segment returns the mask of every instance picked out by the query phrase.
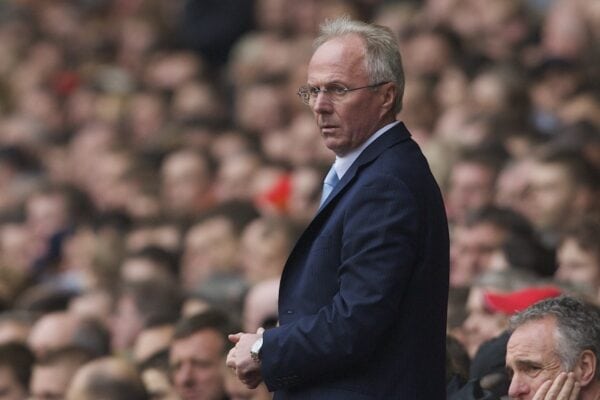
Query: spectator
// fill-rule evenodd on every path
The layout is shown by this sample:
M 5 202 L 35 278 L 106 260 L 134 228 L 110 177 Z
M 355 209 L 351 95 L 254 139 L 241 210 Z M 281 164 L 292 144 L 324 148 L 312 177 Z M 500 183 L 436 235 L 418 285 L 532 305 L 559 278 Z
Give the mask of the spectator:
M 27 340 L 28 345 L 38 358 L 42 358 L 50 352 L 73 344 L 73 340 L 80 320 L 75 316 L 66 312 L 53 312 L 40 317 L 32 327 Z
M 229 347 L 227 336 L 232 330 L 226 314 L 213 310 L 208 310 L 203 313 L 181 320 L 176 326 L 173 340 L 170 349 L 169 361 L 171 370 L 171 377 L 174 387 L 181 398 L 185 400 L 221 400 L 224 396 L 224 362 Z
M 213 274 L 222 273 L 226 274 L 234 272 L 237 243 L 238 239 L 234 224 L 230 218 L 224 215 L 215 215 L 192 225 L 185 235 L 181 267 L 180 281 L 183 288 L 189 291 L 197 287 Z
M 60 244 L 71 225 L 75 217 L 74 212 L 74 206 L 71 202 L 67 189 L 55 187 L 48 187 L 38 191 L 29 198 L 26 205 L 26 224 L 30 232 L 31 247 L 35 249 L 34 253 L 36 257 L 35 264 L 35 273 L 40 275 L 54 272 L 51 268 L 55 268 L 60 256 Z
M 147 323 L 156 318 L 168 318 L 176 321 L 181 305 L 181 299 L 177 288 L 174 284 L 167 281 L 148 281 L 130 283 L 123 286 L 116 302 L 111 327 L 111 344 L 113 352 L 128 354 L 132 349 L 136 339 Z
M 111 324 L 109 322 L 113 307 L 113 298 L 112 293 L 105 289 L 98 288 L 85 291 L 74 297 L 70 300 L 68 308 L 68 313 L 75 315 L 84 320 L 88 319 L 97 321 L 107 327 Z
M 100 399 L 123 400 L 148 400 L 150 399 L 142 381 L 135 368 L 124 360 L 113 357 L 106 357 L 89 362 L 79 369 L 73 378 L 66 395 L 66 400 L 93 400 Z
M 212 173 L 209 160 L 203 155 L 192 150 L 182 150 L 171 152 L 162 164 L 161 169 L 161 194 L 163 207 L 169 215 L 177 217 L 188 218 L 209 208 L 213 204 L 211 182 Z
M 491 206 L 493 202 L 495 181 L 500 167 L 500 162 L 495 160 L 494 156 L 483 152 L 479 149 L 475 149 L 465 153 L 453 164 L 450 176 L 449 189 L 447 195 L 446 204 L 449 213 L 449 217 L 452 221 L 463 222 L 469 211 L 476 210 Z
M 534 398 L 549 398 L 549 391 L 563 395 L 567 398 L 578 398 L 584 400 L 597 398 L 600 394 L 600 373 L 598 369 L 598 359 L 600 355 L 600 310 L 573 298 L 560 297 L 540 302 L 513 317 L 511 321 L 512 333 L 507 345 L 506 363 L 511 379 L 509 395 L 514 398 L 530 399 Z
M 0 314 L 0 344 L 15 342 L 26 344 L 31 328 L 34 324 L 35 319 L 34 315 L 24 311 L 7 311 Z
M 495 194 L 495 204 L 500 207 L 505 208 L 509 208 L 521 214 L 526 215 L 526 210 L 529 205 L 527 199 L 529 188 L 529 175 L 532 161 L 529 157 L 524 156 L 510 161 L 500 170 L 496 183 Z M 531 152 L 531 149 L 526 150 Z
M 254 283 L 271 278 L 276 278 L 280 276 L 288 255 L 291 250 L 294 237 L 291 225 L 284 220 L 272 218 L 259 218 L 249 223 L 242 233 L 240 241 L 240 268 L 247 282 Z
M 138 365 L 142 379 L 151 399 L 154 400 L 180 400 L 169 378 L 169 350 L 166 349 L 151 356 L 142 363 Z
M 575 219 L 582 214 L 598 207 L 596 194 L 599 180 L 596 172 L 579 153 L 568 150 L 547 148 L 534 159 L 530 174 L 530 203 L 527 209 L 527 215 L 549 245 L 556 246 L 559 236 L 561 227 L 570 220 Z
M 505 271 L 501 273 L 490 273 L 483 275 L 479 281 L 471 287 L 467 304 L 468 315 L 463 324 L 464 344 L 470 356 L 474 357 L 482 343 L 499 335 L 508 328 L 508 319 L 514 312 L 524 308 L 537 300 L 556 295 L 561 292 L 555 288 L 537 288 L 533 286 L 536 282 L 534 278 L 525 276 L 517 271 Z
M 69 385 L 78 368 L 92 359 L 91 355 L 87 352 L 79 348 L 73 347 L 66 347 L 46 354 L 42 359 L 37 360 L 33 367 L 30 385 L 30 395 L 29 399 L 33 400 L 62 399 L 65 397 Z
M 508 390 L 509 382 L 505 365 L 506 345 L 509 336 L 508 332 L 504 330 L 481 344 L 472 360 L 469 372 L 470 381 L 477 381 L 482 388 L 500 397 L 505 396 Z M 501 315 L 506 320 L 515 313 L 542 299 L 554 297 L 560 295 L 560 290 L 552 286 L 543 287 L 529 287 L 519 290 L 506 293 L 490 291 L 484 293 L 485 302 L 490 313 Z
M 600 236 L 600 216 L 594 214 L 590 214 L 585 216 L 564 233 L 558 247 L 558 268 L 555 275 L 557 280 L 573 284 L 580 288 L 584 293 L 588 294 L 592 300 L 600 304 L 600 243 L 598 239 Z
M 510 209 L 498 208 L 493 206 L 473 211 L 462 224 L 456 225 L 452 233 L 451 250 L 451 261 L 450 284 L 455 287 L 469 285 L 480 273 L 493 269 L 503 269 L 492 265 L 493 255 L 500 250 L 510 237 L 516 234 L 529 236 L 533 235 L 531 226 L 524 217 Z
M 138 334 L 133 347 L 132 356 L 137 365 L 143 364 L 157 354 L 169 349 L 169 346 L 173 337 L 174 329 L 174 324 L 167 320 L 162 319 L 148 321 L 142 331 Z

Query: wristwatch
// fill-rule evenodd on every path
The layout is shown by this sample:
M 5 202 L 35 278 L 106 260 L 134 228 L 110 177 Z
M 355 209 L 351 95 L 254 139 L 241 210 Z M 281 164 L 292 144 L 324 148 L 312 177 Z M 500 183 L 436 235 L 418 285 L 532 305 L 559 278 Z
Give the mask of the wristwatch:
M 255 362 L 260 363 L 260 354 L 262 347 L 263 343 L 263 339 L 261 336 L 251 347 L 250 353 L 251 357 Z

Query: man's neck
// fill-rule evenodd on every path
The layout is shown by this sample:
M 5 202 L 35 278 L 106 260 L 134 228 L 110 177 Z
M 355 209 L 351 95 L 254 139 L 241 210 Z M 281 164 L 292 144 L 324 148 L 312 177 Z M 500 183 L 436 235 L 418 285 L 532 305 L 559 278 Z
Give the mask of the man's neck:
M 384 115 L 380 121 L 380 122 L 373 132 L 375 132 L 385 126 L 397 120 L 394 114 L 393 113 L 389 113 L 385 115 Z

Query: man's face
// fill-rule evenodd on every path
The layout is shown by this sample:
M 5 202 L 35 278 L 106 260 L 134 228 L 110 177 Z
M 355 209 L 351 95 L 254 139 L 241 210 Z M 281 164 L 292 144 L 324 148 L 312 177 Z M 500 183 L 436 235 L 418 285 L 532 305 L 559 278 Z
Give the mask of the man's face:
M 337 154 L 342 156 L 355 149 L 367 140 L 375 131 L 381 127 L 381 121 L 387 110 L 382 110 L 384 86 L 375 90 L 365 89 L 349 92 L 338 101 L 334 103 L 326 93 L 320 93 L 312 106 L 312 109 L 326 146 Z M 308 86 L 322 88 L 331 84 L 336 84 L 349 88 L 362 87 L 376 82 L 369 82 L 365 65 L 365 51 L 362 39 L 354 35 L 349 35 L 326 42 L 317 49 L 313 55 L 308 67 Z
M 217 332 L 211 329 L 204 329 L 188 337 L 174 340 L 170 350 L 170 364 L 173 384 L 177 392 L 183 400 L 218 400 L 222 398 L 224 392 L 222 371 L 224 362 L 223 350 L 225 345 L 224 340 Z
M 568 217 L 572 207 L 575 191 L 576 190 L 567 172 L 560 165 L 535 163 L 530 172 L 530 203 L 526 211 L 527 215 L 538 229 L 552 229 L 560 225 Z
M 161 193 L 164 205 L 169 211 L 175 211 L 182 208 L 184 212 L 190 212 L 197 209 L 201 197 L 207 189 L 208 183 L 208 172 L 200 157 L 192 154 L 184 153 L 174 155 L 168 159 L 163 166 L 161 172 Z
M 600 288 L 600 261 L 593 251 L 586 250 L 580 247 L 578 242 L 571 238 L 564 241 L 558 248 L 557 255 L 559 266 L 554 276 L 559 280 L 569 282 L 587 287 L 591 290 Z
M 0 366 L 0 400 L 25 400 L 27 395 L 26 391 L 18 381 L 13 372 L 9 367 L 5 366 Z
M 42 366 L 39 365 L 34 367 L 30 385 L 30 392 L 31 390 L 30 400 L 54 400 L 63 399 L 65 395 L 71 379 L 75 372 L 77 367 L 64 365 Z
M 451 246 L 451 269 L 450 284 L 454 287 L 468 286 L 481 273 L 488 270 L 493 269 L 491 264 L 492 258 L 496 251 L 500 249 L 505 239 L 506 235 L 504 231 L 490 223 L 480 223 L 470 227 L 464 226 L 458 227 L 453 235 L 453 240 Z
M 456 165 L 452 170 L 450 185 L 450 189 L 448 196 L 449 210 L 453 218 L 459 220 L 463 220 L 468 211 L 478 209 L 491 203 L 493 199 L 494 183 L 494 172 L 489 168 L 480 164 L 468 162 L 463 162 Z
M 66 226 L 67 218 L 67 207 L 65 199 L 58 194 L 44 194 L 31 198 L 26 205 L 27 223 L 35 237 L 43 239 L 47 239 L 53 234 Z
M 129 349 L 133 346 L 135 339 L 143 328 L 143 319 L 137 307 L 133 298 L 126 294 L 119 298 L 116 309 L 111 321 L 111 335 L 112 333 L 111 345 L 114 351 L 123 351 Z
M 556 351 L 556 323 L 554 318 L 548 317 L 540 320 L 528 322 L 516 329 L 511 336 L 507 345 L 506 366 L 511 376 L 511 382 L 508 393 L 511 399 L 526 400 L 532 399 L 539 388 L 546 380 L 554 380 L 562 370 L 561 363 Z
M 470 291 L 467 303 L 468 316 L 463 325 L 463 330 L 465 338 L 465 346 L 467 351 L 472 358 L 475 355 L 482 343 L 495 337 L 502 333 L 506 327 L 508 322 L 508 317 L 504 314 L 490 310 L 486 307 L 484 297 L 484 289 L 480 287 L 472 287 Z
M 237 239 L 231 221 L 224 217 L 217 216 L 194 226 L 189 230 L 185 238 L 184 249 L 181 271 L 181 283 L 186 289 L 191 289 L 195 288 L 212 274 L 215 272 L 226 272 L 235 264 L 235 260 L 237 245 Z

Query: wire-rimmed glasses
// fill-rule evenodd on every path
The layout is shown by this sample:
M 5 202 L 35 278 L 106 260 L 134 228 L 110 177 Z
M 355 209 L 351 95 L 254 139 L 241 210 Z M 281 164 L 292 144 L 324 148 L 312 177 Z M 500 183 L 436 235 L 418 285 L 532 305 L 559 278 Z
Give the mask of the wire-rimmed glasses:
M 349 92 L 367 88 L 374 88 L 390 82 L 388 81 L 383 81 L 375 84 L 353 88 L 349 88 L 337 83 L 328 84 L 321 88 L 308 85 L 303 86 L 299 88 L 297 94 L 305 105 L 313 105 L 320 92 L 328 96 L 331 101 L 335 102 L 340 100 Z

